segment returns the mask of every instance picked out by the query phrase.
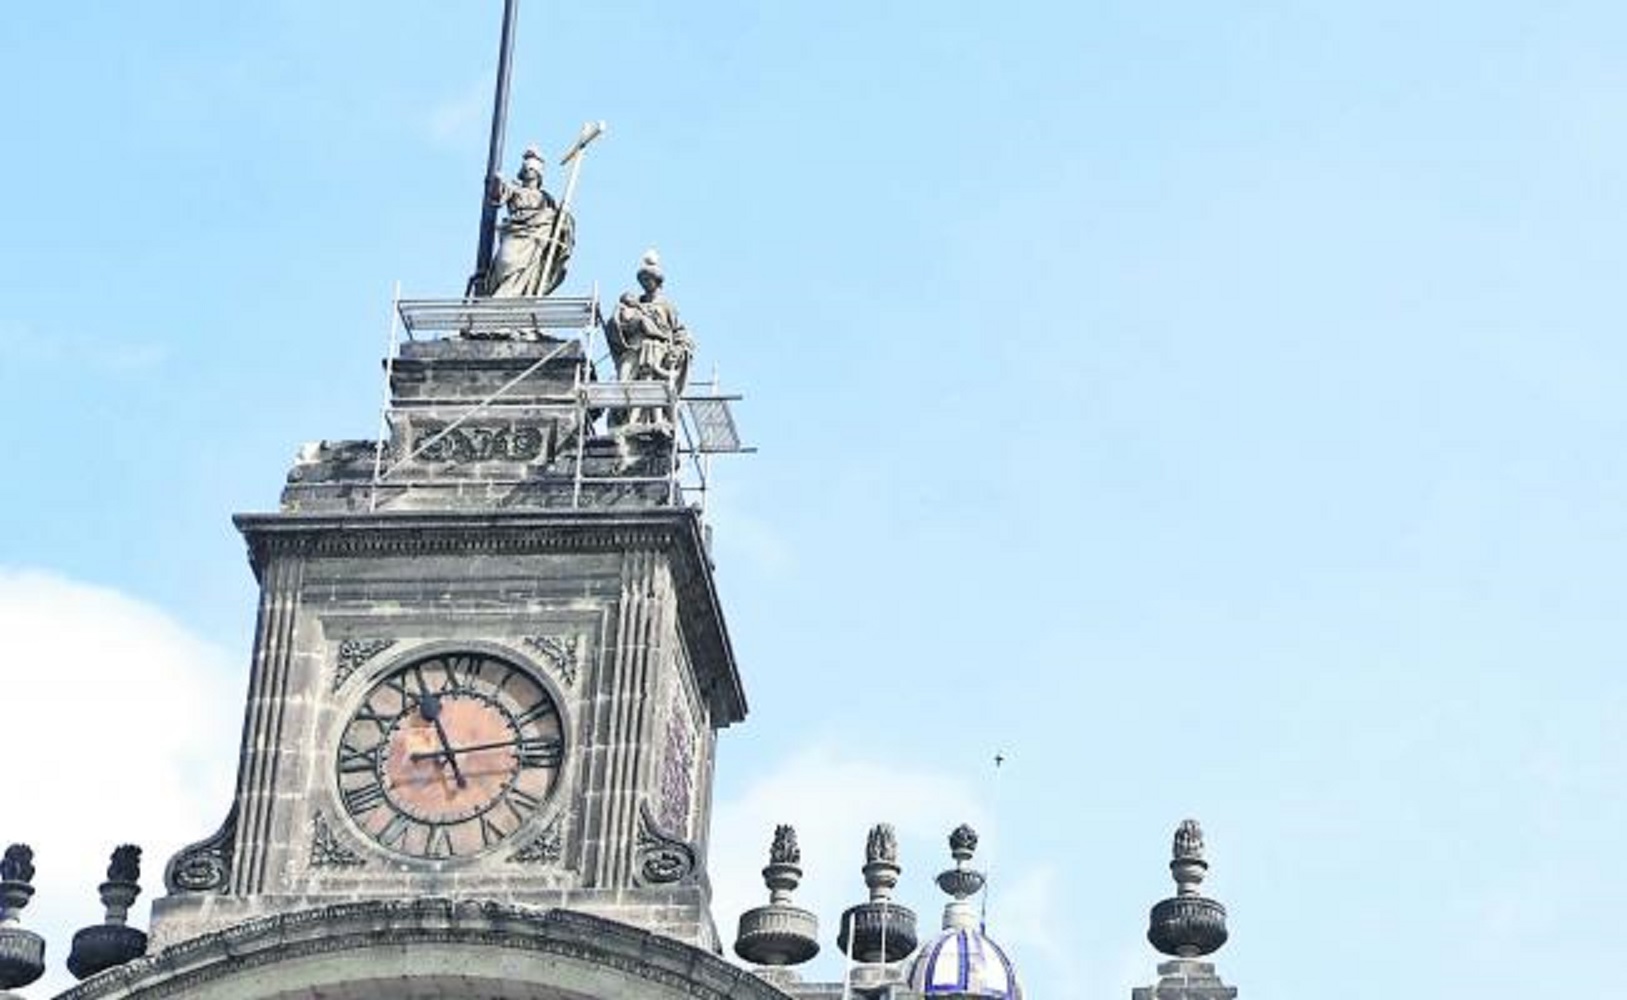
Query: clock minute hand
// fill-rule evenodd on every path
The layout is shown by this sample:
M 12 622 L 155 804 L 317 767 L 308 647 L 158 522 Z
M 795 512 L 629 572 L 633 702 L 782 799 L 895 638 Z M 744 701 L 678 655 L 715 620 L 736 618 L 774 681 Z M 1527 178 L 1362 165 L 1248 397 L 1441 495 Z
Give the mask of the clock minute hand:
M 530 741 L 525 738 L 515 738 L 507 740 L 456 747 L 448 747 L 443 750 L 414 753 L 410 756 L 414 761 L 458 753 L 468 753 L 519 745 Z
M 428 756 L 444 756 L 451 767 L 456 785 L 460 788 L 467 787 L 467 782 L 458 763 L 457 758 L 440 718 L 441 703 L 438 696 L 426 693 L 420 700 L 419 707 L 421 716 L 432 723 L 445 752 L 428 755 L 413 754 L 412 759 L 416 761 Z

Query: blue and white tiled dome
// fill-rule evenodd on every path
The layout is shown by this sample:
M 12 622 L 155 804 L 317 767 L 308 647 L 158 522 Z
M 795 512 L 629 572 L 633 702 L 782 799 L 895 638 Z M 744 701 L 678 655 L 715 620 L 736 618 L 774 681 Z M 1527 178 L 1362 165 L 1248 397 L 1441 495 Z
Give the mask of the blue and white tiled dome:
M 951 899 L 944 911 L 943 931 L 920 948 L 909 972 L 910 988 L 925 997 L 964 998 L 989 998 L 993 1000 L 1022 1000 L 1023 994 L 1014 966 L 1002 948 L 986 935 L 980 918 L 969 899 L 984 887 L 986 876 L 969 865 L 978 841 L 977 833 L 964 823 L 950 834 L 949 843 L 956 866 L 939 874 L 936 882 Z
M 1002 948 L 976 928 L 974 919 L 974 926 L 949 927 L 936 937 L 924 943 L 912 965 L 909 978 L 911 988 L 924 996 L 943 996 L 993 998 L 1000 1000 L 1022 1000 L 1023 994 L 1014 966 Z

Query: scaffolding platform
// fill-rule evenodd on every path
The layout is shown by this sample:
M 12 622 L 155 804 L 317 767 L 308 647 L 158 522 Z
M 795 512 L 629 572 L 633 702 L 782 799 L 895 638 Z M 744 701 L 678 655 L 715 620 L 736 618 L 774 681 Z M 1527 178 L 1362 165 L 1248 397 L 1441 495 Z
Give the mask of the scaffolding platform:
M 394 300 L 379 439 L 371 444 L 371 469 L 364 469 L 361 451 L 342 442 L 314 456 L 300 468 L 301 502 L 322 502 L 319 496 L 365 476 L 366 509 L 431 509 L 440 504 L 497 503 L 506 506 L 688 505 L 704 510 L 713 456 L 754 452 L 743 444 L 729 404 L 743 397 L 720 392 L 716 381 L 689 383 L 682 392 L 672 380 L 599 381 L 594 339 L 603 335 L 597 295 L 586 297 Z M 397 323 L 414 343 L 397 341 Z
M 585 328 L 597 326 L 601 322 L 596 297 L 571 297 L 472 298 L 451 300 L 417 299 L 398 300 L 396 307 L 403 328 L 411 340 L 421 335 L 452 334 L 475 339 L 501 337 L 524 331 L 536 336 L 552 336 L 546 331 L 567 331 L 572 334 Z

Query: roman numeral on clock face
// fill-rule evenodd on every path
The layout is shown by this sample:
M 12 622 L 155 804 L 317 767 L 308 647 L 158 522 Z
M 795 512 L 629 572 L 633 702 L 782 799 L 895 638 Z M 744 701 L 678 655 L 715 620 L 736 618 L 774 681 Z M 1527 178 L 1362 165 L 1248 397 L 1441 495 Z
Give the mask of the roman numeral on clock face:
M 413 824 L 409 818 L 398 813 L 393 815 L 385 826 L 377 835 L 378 841 L 386 847 L 398 847 L 405 839 Z
M 388 715 L 379 712 L 369 702 L 358 709 L 353 718 L 353 722 L 366 722 L 375 725 L 381 733 L 388 732 L 396 717 L 393 713 Z
M 383 680 L 380 688 L 391 690 L 397 694 L 403 705 L 409 706 L 415 703 L 418 697 L 425 689 L 421 672 L 416 665 Z
M 377 782 L 372 782 L 367 784 L 344 790 L 342 794 L 346 808 L 353 816 L 369 812 L 385 802 L 385 793 L 382 785 Z
M 558 711 L 557 707 L 550 698 L 542 698 L 524 712 L 516 716 L 514 721 L 517 726 L 523 727 L 531 723 L 556 715 Z
M 523 790 L 515 787 L 511 787 L 505 793 L 504 802 L 519 821 L 523 822 L 529 815 L 542 805 L 542 801 Z
M 563 741 L 557 738 L 549 738 L 533 737 L 520 740 L 516 745 L 516 752 L 520 766 L 526 768 L 550 768 L 559 766 L 563 756 Z
M 442 692 L 454 692 L 475 689 L 484 662 L 476 656 L 451 656 L 446 661 Z
M 488 847 L 504 838 L 509 831 L 504 830 L 491 819 L 488 814 L 482 814 L 478 819 L 480 835 L 483 847 Z
M 456 853 L 453 844 L 450 829 L 444 826 L 431 826 L 428 836 L 425 851 L 426 856 L 434 858 L 442 858 L 450 856 Z
M 347 743 L 340 743 L 338 769 L 341 774 L 362 773 L 371 774 L 377 772 L 381 752 L 383 748 L 382 742 L 365 749 L 358 749 Z

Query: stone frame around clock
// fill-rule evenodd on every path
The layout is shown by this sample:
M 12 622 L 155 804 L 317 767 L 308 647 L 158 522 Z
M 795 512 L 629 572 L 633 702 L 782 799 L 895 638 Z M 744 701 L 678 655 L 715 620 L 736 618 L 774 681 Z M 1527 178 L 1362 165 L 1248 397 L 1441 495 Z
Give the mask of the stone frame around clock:
M 344 826 L 347 838 L 365 847 L 368 852 L 394 863 L 435 871 L 490 862 L 507 850 L 511 852 L 556 825 L 569 848 L 568 809 L 585 749 L 578 745 L 579 727 L 573 696 L 562 688 L 546 665 L 520 648 L 525 639 L 517 636 L 513 643 L 478 639 L 394 640 L 381 656 L 348 675 L 335 693 L 334 712 L 324 731 L 319 756 L 325 770 L 322 782 L 327 808 Z M 358 826 L 340 797 L 334 764 L 337 748 L 360 703 L 384 677 L 413 663 L 454 654 L 475 654 L 503 660 L 524 671 L 551 697 L 558 711 L 564 755 L 544 804 L 503 840 L 477 853 L 434 859 L 404 853 L 385 848 Z

